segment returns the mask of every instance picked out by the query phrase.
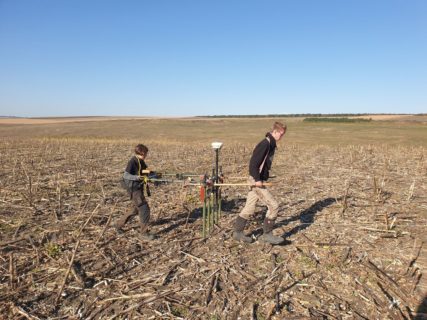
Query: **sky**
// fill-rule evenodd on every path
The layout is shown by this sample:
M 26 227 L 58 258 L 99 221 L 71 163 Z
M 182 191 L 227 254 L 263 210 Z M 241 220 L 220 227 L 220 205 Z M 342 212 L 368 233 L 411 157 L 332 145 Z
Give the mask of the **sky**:
M 427 113 L 427 1 L 421 0 L 203 0 L 108 1 L 103 0 L 0 0 L 0 116 L 44 117 L 51 116 L 171 116 L 321 113 Z

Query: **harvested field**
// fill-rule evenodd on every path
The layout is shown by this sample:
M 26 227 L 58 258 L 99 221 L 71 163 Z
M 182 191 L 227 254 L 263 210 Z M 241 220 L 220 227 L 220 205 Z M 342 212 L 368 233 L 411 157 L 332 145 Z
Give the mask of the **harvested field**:
M 0 124 L 7 125 L 25 125 L 46 124 L 50 124 L 67 123 L 103 121 L 126 120 L 131 120 L 136 118 L 141 119 L 152 119 L 155 117 L 108 117 L 95 116 L 91 117 L 58 117 L 36 118 L 0 118 Z
M 88 319 L 243 319 L 409 319 L 414 316 L 426 291 L 425 230 L 427 218 L 427 155 L 425 147 L 381 144 L 347 145 L 299 145 L 285 139 L 274 159 L 273 172 L 277 177 L 271 189 L 282 205 L 275 233 L 285 236 L 292 243 L 281 246 L 271 246 L 256 242 L 250 245 L 233 242 L 231 235 L 233 221 L 244 204 L 247 190 L 243 188 L 224 188 L 224 212 L 219 225 L 208 239 L 201 239 L 200 207 L 197 188 L 183 188 L 173 184 L 153 185 L 151 199 L 153 229 L 161 238 L 149 243 L 139 239 L 137 218 L 127 224 L 124 235 L 118 235 L 112 225 L 121 213 L 130 209 L 130 201 L 119 185 L 119 179 L 136 140 L 47 138 L 29 140 L 9 138 L 1 140 L 0 203 L 0 313 L 4 318 L 25 319 L 65 318 Z M 153 140 L 143 141 L 151 148 L 147 162 L 164 171 L 205 173 L 210 171 L 214 155 L 208 144 L 198 141 L 183 144 L 172 140 Z M 225 176 L 245 176 L 253 142 L 230 142 L 224 145 L 221 155 Z M 258 237 L 261 233 L 261 221 L 266 209 L 262 205 L 247 231 Z

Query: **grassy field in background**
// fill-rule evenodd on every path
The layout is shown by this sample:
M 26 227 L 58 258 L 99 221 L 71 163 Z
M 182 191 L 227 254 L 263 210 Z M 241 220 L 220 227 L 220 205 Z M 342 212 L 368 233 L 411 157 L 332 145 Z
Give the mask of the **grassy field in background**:
M 163 119 L 155 118 L 127 120 L 118 119 L 108 120 L 104 119 L 100 121 L 96 119 L 92 121 L 63 122 L 61 119 L 56 122 L 37 124 L 0 124 L 0 137 L 5 138 L 16 138 L 20 139 L 39 138 L 112 139 L 110 140 L 125 139 L 144 141 L 160 141 L 166 143 L 186 143 L 193 142 L 208 143 L 215 140 L 230 142 L 255 143 L 268 131 L 274 121 L 282 121 L 288 124 L 288 131 L 285 137 L 286 143 L 301 145 L 327 145 L 378 144 L 416 146 L 427 146 L 427 123 L 422 121 L 400 121 L 396 120 L 382 121 L 373 121 L 366 123 L 315 123 L 303 122 L 301 118 L 241 118 L 237 119 L 229 118 L 212 118 L 208 119 L 200 118 L 175 118 Z

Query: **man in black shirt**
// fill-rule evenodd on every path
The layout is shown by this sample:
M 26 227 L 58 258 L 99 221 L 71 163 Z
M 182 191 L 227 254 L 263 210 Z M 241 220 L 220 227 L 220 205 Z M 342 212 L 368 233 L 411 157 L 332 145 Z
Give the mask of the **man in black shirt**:
M 247 222 L 254 214 L 257 201 L 261 200 L 268 208 L 263 227 L 263 234 L 260 238 L 261 241 L 273 244 L 279 244 L 283 242 L 284 238 L 271 234 L 274 227 L 274 223 L 277 217 L 279 205 L 264 184 L 268 179 L 276 147 L 276 142 L 278 142 L 286 132 L 286 125 L 279 122 L 275 122 L 272 131 L 266 134 L 266 136 L 254 149 L 249 165 L 249 177 L 248 181 L 251 185 L 247 198 L 245 206 L 236 219 L 234 226 L 233 238 L 238 241 L 252 243 L 252 238 L 244 235 L 243 231 Z
M 133 210 L 123 215 L 116 223 L 116 229 L 118 232 L 122 232 L 122 228 L 126 223 L 130 217 L 138 214 L 140 219 L 141 237 L 146 240 L 151 240 L 155 239 L 155 235 L 148 232 L 148 225 L 150 218 L 150 209 L 144 194 L 144 184 L 142 182 L 144 173 L 146 173 L 147 166 L 144 160 L 147 156 L 148 152 L 148 148 L 142 144 L 138 144 L 135 148 L 135 155 L 129 161 L 123 176 L 123 182 L 130 196 L 134 206 Z

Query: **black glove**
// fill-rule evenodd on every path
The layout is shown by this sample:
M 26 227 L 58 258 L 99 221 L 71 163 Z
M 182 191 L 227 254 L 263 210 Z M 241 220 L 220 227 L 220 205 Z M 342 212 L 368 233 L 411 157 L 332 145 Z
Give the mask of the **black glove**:
M 162 177 L 161 173 L 156 172 L 154 171 L 150 171 L 149 176 L 148 174 L 148 178 L 153 179 L 160 179 Z

